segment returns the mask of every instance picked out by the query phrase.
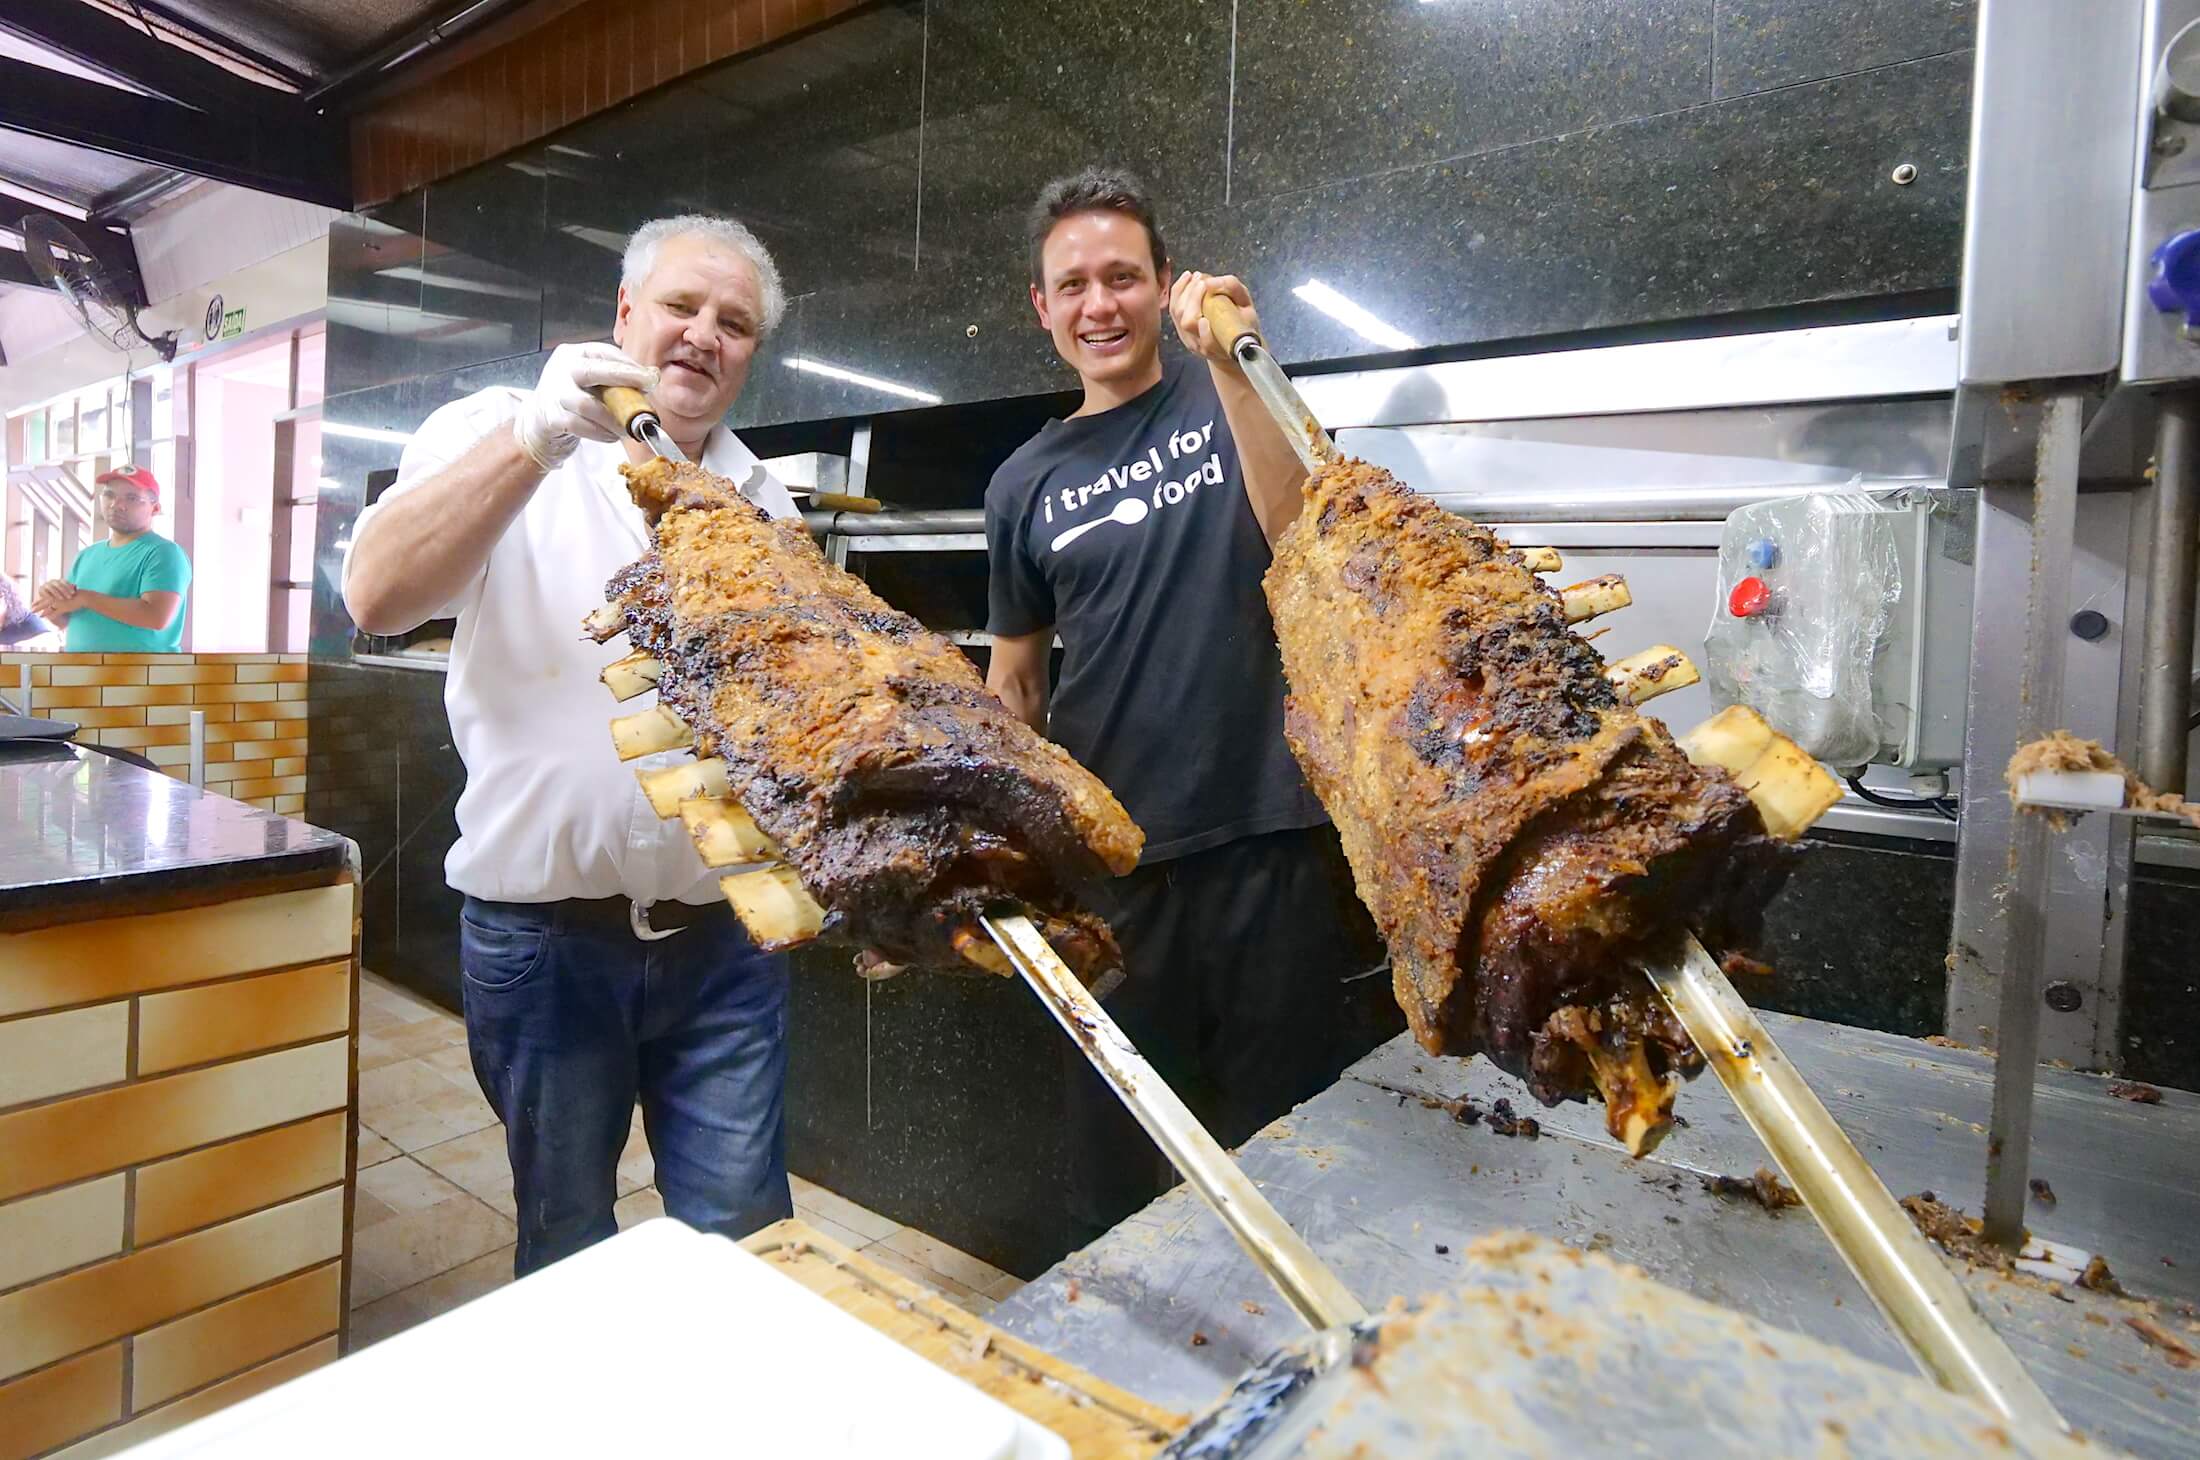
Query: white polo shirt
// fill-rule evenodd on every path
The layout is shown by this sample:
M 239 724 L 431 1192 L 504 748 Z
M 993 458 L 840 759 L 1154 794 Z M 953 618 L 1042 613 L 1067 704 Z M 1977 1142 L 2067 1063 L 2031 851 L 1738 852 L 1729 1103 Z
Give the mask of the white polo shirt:
M 627 458 L 622 445 L 584 442 L 545 480 L 493 548 L 480 575 L 434 617 L 456 618 L 445 699 L 454 742 L 468 773 L 455 813 L 461 836 L 445 858 L 448 885 L 480 899 L 520 902 L 624 896 L 644 904 L 675 900 L 706 904 L 721 895 L 680 822 L 660 822 L 640 791 L 635 771 L 685 758 L 685 751 L 621 763 L 613 748 L 607 722 L 652 704 L 649 694 L 619 705 L 598 680 L 601 667 L 629 651 L 623 637 L 601 646 L 585 638 L 580 621 L 603 603 L 605 582 L 648 548 L 647 528 L 617 469 Z M 413 436 L 383 502 L 416 488 L 515 417 L 526 393 L 498 386 L 434 411 Z M 729 430 L 719 426 L 707 439 L 701 465 L 742 485 L 743 494 L 775 518 L 796 515 L 789 492 Z M 380 508 L 362 513 L 353 542 Z

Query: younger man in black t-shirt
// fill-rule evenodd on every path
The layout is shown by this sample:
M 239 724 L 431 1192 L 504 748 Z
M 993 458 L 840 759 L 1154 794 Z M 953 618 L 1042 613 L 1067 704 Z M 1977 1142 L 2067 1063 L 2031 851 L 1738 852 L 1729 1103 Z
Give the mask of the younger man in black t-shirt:
M 1143 862 L 1130 876 L 1087 890 L 1087 901 L 1112 924 L 1125 950 L 1126 983 L 1109 1001 L 1113 1015 L 1223 1143 L 1233 1145 L 1324 1085 L 1353 1052 L 1337 1049 L 1345 976 L 1368 964 L 1372 937 L 1322 807 L 1304 783 L 1283 738 L 1284 680 L 1261 584 L 1274 540 L 1299 512 L 1304 468 L 1200 313 L 1208 293 L 1224 293 L 1254 319 L 1249 291 L 1235 278 L 1173 273 L 1147 194 L 1129 173 L 1093 168 L 1048 185 L 1031 214 L 1031 302 L 1062 358 L 1079 373 L 1085 400 L 1067 420 L 1051 422 L 995 472 L 986 495 L 993 647 L 987 683 L 1011 708 L 1101 776 L 1147 833 Z M 1163 1190 L 1168 1170 L 1148 1139 L 1080 1057 L 1070 1059 L 1071 1210 L 1086 1242 Z M 1164 311 L 1197 360 L 1161 358 Z M 1065 649 L 1058 685 L 1049 696 L 1049 651 L 1057 631 Z

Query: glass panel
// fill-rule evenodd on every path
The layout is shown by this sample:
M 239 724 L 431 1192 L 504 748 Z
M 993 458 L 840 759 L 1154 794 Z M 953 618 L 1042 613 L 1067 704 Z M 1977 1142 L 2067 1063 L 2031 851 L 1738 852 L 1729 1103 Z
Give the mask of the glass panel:
M 325 371 L 326 337 L 325 330 L 317 328 L 300 336 L 299 346 L 296 406 L 304 406 L 319 403 L 323 398 Z
M 290 582 L 311 583 L 314 565 L 317 507 L 312 505 L 289 508 L 291 537 L 288 576 Z
M 288 652 L 304 652 L 308 645 L 312 596 L 310 590 L 292 590 L 287 593 L 287 637 L 285 641 Z
M 48 457 L 48 411 L 41 409 L 29 414 L 26 431 L 26 460 L 32 463 L 43 463 Z
M 73 400 L 55 405 L 53 409 L 50 458 L 55 459 L 65 458 L 76 454 L 76 426 L 74 404 Z

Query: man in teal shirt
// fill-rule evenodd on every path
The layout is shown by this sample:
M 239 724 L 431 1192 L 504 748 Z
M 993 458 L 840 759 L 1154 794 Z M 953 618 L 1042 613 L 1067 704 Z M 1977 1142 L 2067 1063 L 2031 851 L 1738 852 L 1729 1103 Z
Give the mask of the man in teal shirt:
M 144 467 L 124 466 L 99 475 L 95 483 L 109 537 L 80 550 L 65 579 L 53 579 L 38 588 L 33 609 L 66 631 L 64 649 L 70 652 L 173 653 L 181 648 L 184 598 L 191 580 L 190 560 L 176 543 L 150 530 L 161 497 L 159 481 Z

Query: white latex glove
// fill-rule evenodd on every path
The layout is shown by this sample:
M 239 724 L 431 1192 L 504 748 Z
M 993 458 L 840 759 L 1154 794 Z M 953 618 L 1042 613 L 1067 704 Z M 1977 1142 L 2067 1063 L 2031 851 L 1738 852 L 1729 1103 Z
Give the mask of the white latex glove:
M 611 343 L 593 342 L 561 345 L 553 351 L 536 386 L 513 421 L 513 430 L 518 444 L 546 473 L 555 469 L 573 452 L 579 438 L 611 443 L 621 437 L 617 421 L 591 388 L 627 386 L 647 392 L 658 383 L 658 371 L 637 363 Z

